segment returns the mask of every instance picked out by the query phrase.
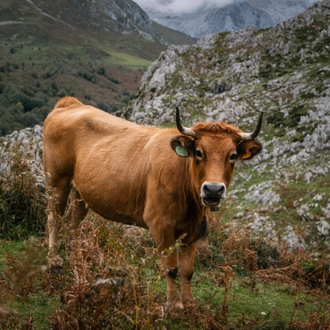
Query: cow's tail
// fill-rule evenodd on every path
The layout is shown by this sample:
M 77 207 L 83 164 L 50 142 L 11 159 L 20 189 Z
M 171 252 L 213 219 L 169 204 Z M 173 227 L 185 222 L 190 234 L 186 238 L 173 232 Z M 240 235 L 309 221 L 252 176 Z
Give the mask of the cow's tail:
M 78 99 L 74 97 L 67 96 L 62 98 L 55 104 L 54 110 L 62 108 L 66 108 L 73 105 L 83 105 Z

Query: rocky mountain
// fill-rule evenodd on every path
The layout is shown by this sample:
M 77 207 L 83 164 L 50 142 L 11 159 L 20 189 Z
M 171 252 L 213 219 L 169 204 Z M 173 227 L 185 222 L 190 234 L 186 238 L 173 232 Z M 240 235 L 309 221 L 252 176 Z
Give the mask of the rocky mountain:
M 145 38 L 152 39 L 158 41 L 163 41 L 161 36 L 154 29 L 151 21 L 146 13 L 134 2 L 130 0 L 102 0 L 96 1 L 86 0 L 82 1 L 74 0 L 67 1 L 61 0 L 55 2 L 38 0 L 25 0 L 26 7 L 32 6 L 45 16 L 51 19 L 62 22 L 70 29 L 92 27 L 107 31 L 113 31 L 121 33 L 134 34 L 139 35 Z M 22 23 L 22 19 L 16 13 L 12 11 L 12 19 Z
M 62 23 L 69 31 L 78 29 L 82 30 L 93 29 L 105 32 L 113 32 L 125 35 L 130 35 L 137 36 L 165 44 L 169 43 L 165 36 L 160 33 L 144 10 L 135 2 L 131 0 L 100 0 L 96 1 L 88 0 L 81 1 L 77 0 L 71 0 L 67 1 L 63 0 L 56 1 L 30 0 L 23 0 L 23 3 L 17 4 L 11 4 L 6 2 L 0 5 L 2 12 L 0 19 L 0 25 L 11 24 L 22 24 L 25 20 L 26 13 L 31 7 L 41 15 L 57 23 Z M 179 32 L 173 31 L 171 32 L 176 35 L 176 39 L 186 43 L 192 43 L 191 38 Z
M 173 127 L 175 106 L 180 106 L 185 126 L 200 120 L 211 121 L 220 120 L 233 123 L 245 131 L 252 130 L 260 111 L 264 111 L 264 123 L 259 137 L 264 147 L 261 155 L 253 161 L 238 164 L 227 200 L 221 206 L 222 221 L 230 226 L 249 229 L 252 235 L 263 238 L 277 245 L 287 245 L 292 248 L 308 249 L 315 258 L 324 257 L 330 258 L 330 106 L 330 0 L 324 0 L 315 4 L 305 12 L 266 31 L 260 31 L 252 27 L 237 32 L 215 34 L 201 40 L 193 46 L 172 46 L 162 53 L 143 75 L 138 93 L 121 114 L 138 123 Z M 1 175 L 4 179 L 13 161 L 13 150 L 19 148 L 29 162 L 32 173 L 38 177 L 38 184 L 44 182 L 40 157 L 42 127 L 15 132 L 0 141 Z
M 207 5 L 204 4 L 195 10 L 184 12 L 175 12 L 166 9 L 169 3 L 164 1 L 162 5 L 150 7 L 146 6 L 142 8 L 148 13 L 149 17 L 160 24 L 185 33 L 196 38 L 201 38 L 211 34 L 226 31 L 236 31 L 245 28 L 250 25 L 253 25 L 260 29 L 271 27 L 304 11 L 317 0 L 235 0 L 230 4 L 220 7 L 214 3 Z
M 239 200 L 235 216 L 237 223 L 245 223 L 259 233 L 278 241 L 278 226 L 284 224 L 283 234 L 291 244 L 319 246 L 311 237 L 313 233 L 319 232 L 328 248 L 330 236 L 330 106 L 330 0 L 324 0 L 315 4 L 305 12 L 266 31 L 261 31 L 254 27 L 236 32 L 210 35 L 192 46 L 171 46 L 152 64 L 144 75 L 137 96 L 126 109 L 124 116 L 139 123 L 167 125 L 174 122 L 174 106 L 180 106 L 187 125 L 200 120 L 210 121 L 223 120 L 233 123 L 247 131 L 252 128 L 260 110 L 266 114 L 261 138 L 265 146 L 262 156 L 248 167 L 242 165 L 238 168 L 232 192 L 233 200 Z M 304 227 L 303 234 L 298 233 Z

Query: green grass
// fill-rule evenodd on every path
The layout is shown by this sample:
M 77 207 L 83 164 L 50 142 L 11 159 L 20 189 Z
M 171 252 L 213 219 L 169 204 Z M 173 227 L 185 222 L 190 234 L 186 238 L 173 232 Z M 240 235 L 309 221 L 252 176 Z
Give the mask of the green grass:
M 0 272 L 4 270 L 5 269 L 5 265 L 6 255 L 11 254 L 9 255 L 15 256 L 22 255 L 26 248 L 26 242 L 22 240 L 21 241 L 1 240 L 0 241 Z
M 0 284 L 0 305 L 4 306 L 15 312 L 8 323 L 12 322 L 22 327 L 30 322 L 32 317 L 33 323 L 33 329 L 50 329 L 51 327 L 49 316 L 60 306 L 60 298 L 58 294 L 44 289 L 44 274 L 42 266 L 46 263 L 44 247 L 34 245 L 33 241 L 16 241 L 0 240 L 0 278 L 2 281 Z M 10 286 L 4 285 L 5 280 Z M 0 326 L 2 321 L 0 314 Z M 39 241 L 36 238 L 35 242 Z
M 152 62 L 144 59 L 138 58 L 138 57 L 127 54 L 114 51 L 110 51 L 110 57 L 106 58 L 103 62 L 103 63 L 111 65 L 120 65 L 128 69 L 135 70 L 142 69 L 146 70 L 145 69 L 150 66 Z
M 50 294 L 43 291 L 39 291 L 35 293 L 29 294 L 27 301 L 25 301 L 19 298 L 11 303 L 8 304 L 8 307 L 16 311 L 18 314 L 23 316 L 21 323 L 23 326 L 31 316 L 33 319 L 33 329 L 44 330 L 52 328 L 50 319 L 49 318 L 51 314 L 55 312 L 55 310 L 61 306 L 60 300 L 60 296 L 56 294 Z
M 308 319 L 308 314 L 315 311 L 316 307 L 315 306 L 319 300 L 316 298 L 311 298 L 307 295 L 299 291 L 297 294 L 288 292 L 291 287 L 265 284 L 259 283 L 252 288 L 246 287 L 240 281 L 234 281 L 233 286 L 229 295 L 231 320 L 247 315 L 251 318 L 273 316 L 280 312 L 281 314 L 280 318 L 283 323 L 287 325 L 295 319 L 304 320 L 304 321 Z M 304 307 L 295 306 L 295 301 L 305 302 L 303 303 Z
M 288 329 L 290 323 L 297 321 L 306 322 L 313 313 L 322 315 L 321 314 L 326 311 L 327 305 L 330 301 L 295 289 L 292 285 L 279 284 L 275 283 L 264 283 L 260 280 L 256 282 L 253 277 L 234 275 L 227 290 L 228 316 L 227 323 L 232 326 L 236 325 L 240 328 L 242 324 L 249 321 L 255 323 L 253 329 L 261 329 L 266 326 L 270 329 L 274 326 L 280 326 L 280 329 Z M 209 306 L 215 315 L 220 313 L 223 307 L 225 291 L 222 284 L 218 281 L 219 274 L 214 275 L 212 272 L 203 271 L 205 272 L 198 273 L 193 280 L 193 294 L 202 306 Z M 167 290 L 164 281 L 160 283 L 159 290 L 162 291 Z
M 79 65 L 89 65 L 96 60 L 101 65 L 108 65 L 116 67 L 121 66 L 127 69 L 133 70 L 144 69 L 149 66 L 152 62 L 145 59 L 109 48 L 104 47 L 104 50 L 92 50 L 92 48 L 88 46 L 79 46 L 60 44 L 44 45 L 46 44 L 36 41 L 33 45 L 25 44 L 21 41 L 13 41 L 6 45 L 2 44 L 0 47 L 0 61 L 7 61 L 21 65 L 24 60 L 26 67 L 35 63 L 40 69 L 44 67 L 51 68 L 55 62 L 61 68 L 66 67 L 66 62 L 75 62 L 75 68 Z

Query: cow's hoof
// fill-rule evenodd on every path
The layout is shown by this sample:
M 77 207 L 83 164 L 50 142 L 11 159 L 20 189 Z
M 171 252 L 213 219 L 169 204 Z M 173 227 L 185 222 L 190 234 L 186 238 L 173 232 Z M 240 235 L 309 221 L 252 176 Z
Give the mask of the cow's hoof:
M 62 258 L 58 256 L 53 256 L 55 257 L 47 257 L 48 261 L 48 268 L 51 269 L 58 269 L 63 267 L 63 260 Z
M 174 305 L 174 309 L 176 310 L 180 310 L 184 309 L 184 306 L 182 302 L 176 302 Z
M 180 301 L 175 302 L 171 303 L 167 302 L 165 306 L 165 310 L 169 311 L 170 312 L 174 312 L 179 311 L 184 309 L 184 306 L 182 302 Z
M 196 299 L 192 299 L 188 301 L 184 301 L 183 304 L 184 302 L 184 307 L 187 308 L 196 308 L 199 304 L 199 303 Z

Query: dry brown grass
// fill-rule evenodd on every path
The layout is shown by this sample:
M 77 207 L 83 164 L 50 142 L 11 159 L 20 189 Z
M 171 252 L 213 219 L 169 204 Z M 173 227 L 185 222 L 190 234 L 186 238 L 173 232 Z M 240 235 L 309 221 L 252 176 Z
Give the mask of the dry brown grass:
M 23 254 L 19 256 L 7 254 L 5 271 L 0 274 L 0 326 L 4 329 L 39 329 L 31 311 L 24 314 L 15 311 L 13 301 L 18 300 L 29 307 L 31 295 L 43 293 L 50 297 L 59 297 L 60 301 L 48 316 L 52 329 L 197 329 L 229 329 L 234 326 L 230 314 L 232 284 L 237 274 L 243 274 L 242 284 L 253 288 L 260 284 L 271 283 L 292 287 L 297 310 L 304 303 L 299 300 L 298 293 L 303 291 L 309 294 L 326 296 L 329 292 L 329 264 L 313 261 L 304 251 L 289 251 L 286 247 L 274 249 L 260 240 L 253 239 L 248 231 L 229 230 L 218 221 L 211 221 L 209 239 L 201 244 L 196 263 L 196 274 L 201 271 L 210 276 L 216 285 L 223 288 L 222 299 L 216 310 L 211 310 L 211 305 L 195 301 L 183 310 L 169 311 L 166 305 L 165 284 L 158 257 L 151 235 L 145 230 L 106 221 L 91 212 L 87 219 L 82 222 L 79 232 L 76 236 L 71 236 L 65 226 L 62 230 L 60 252 L 64 262 L 64 268 L 57 270 L 45 270 L 46 256 L 46 245 L 43 239 L 30 239 Z M 306 321 L 297 321 L 293 312 L 290 329 L 328 329 L 330 322 L 329 317 L 324 312 L 324 308 L 320 308 L 318 312 L 313 312 Z M 247 329 L 268 329 L 260 318 L 244 315 L 234 322 L 236 328 Z

